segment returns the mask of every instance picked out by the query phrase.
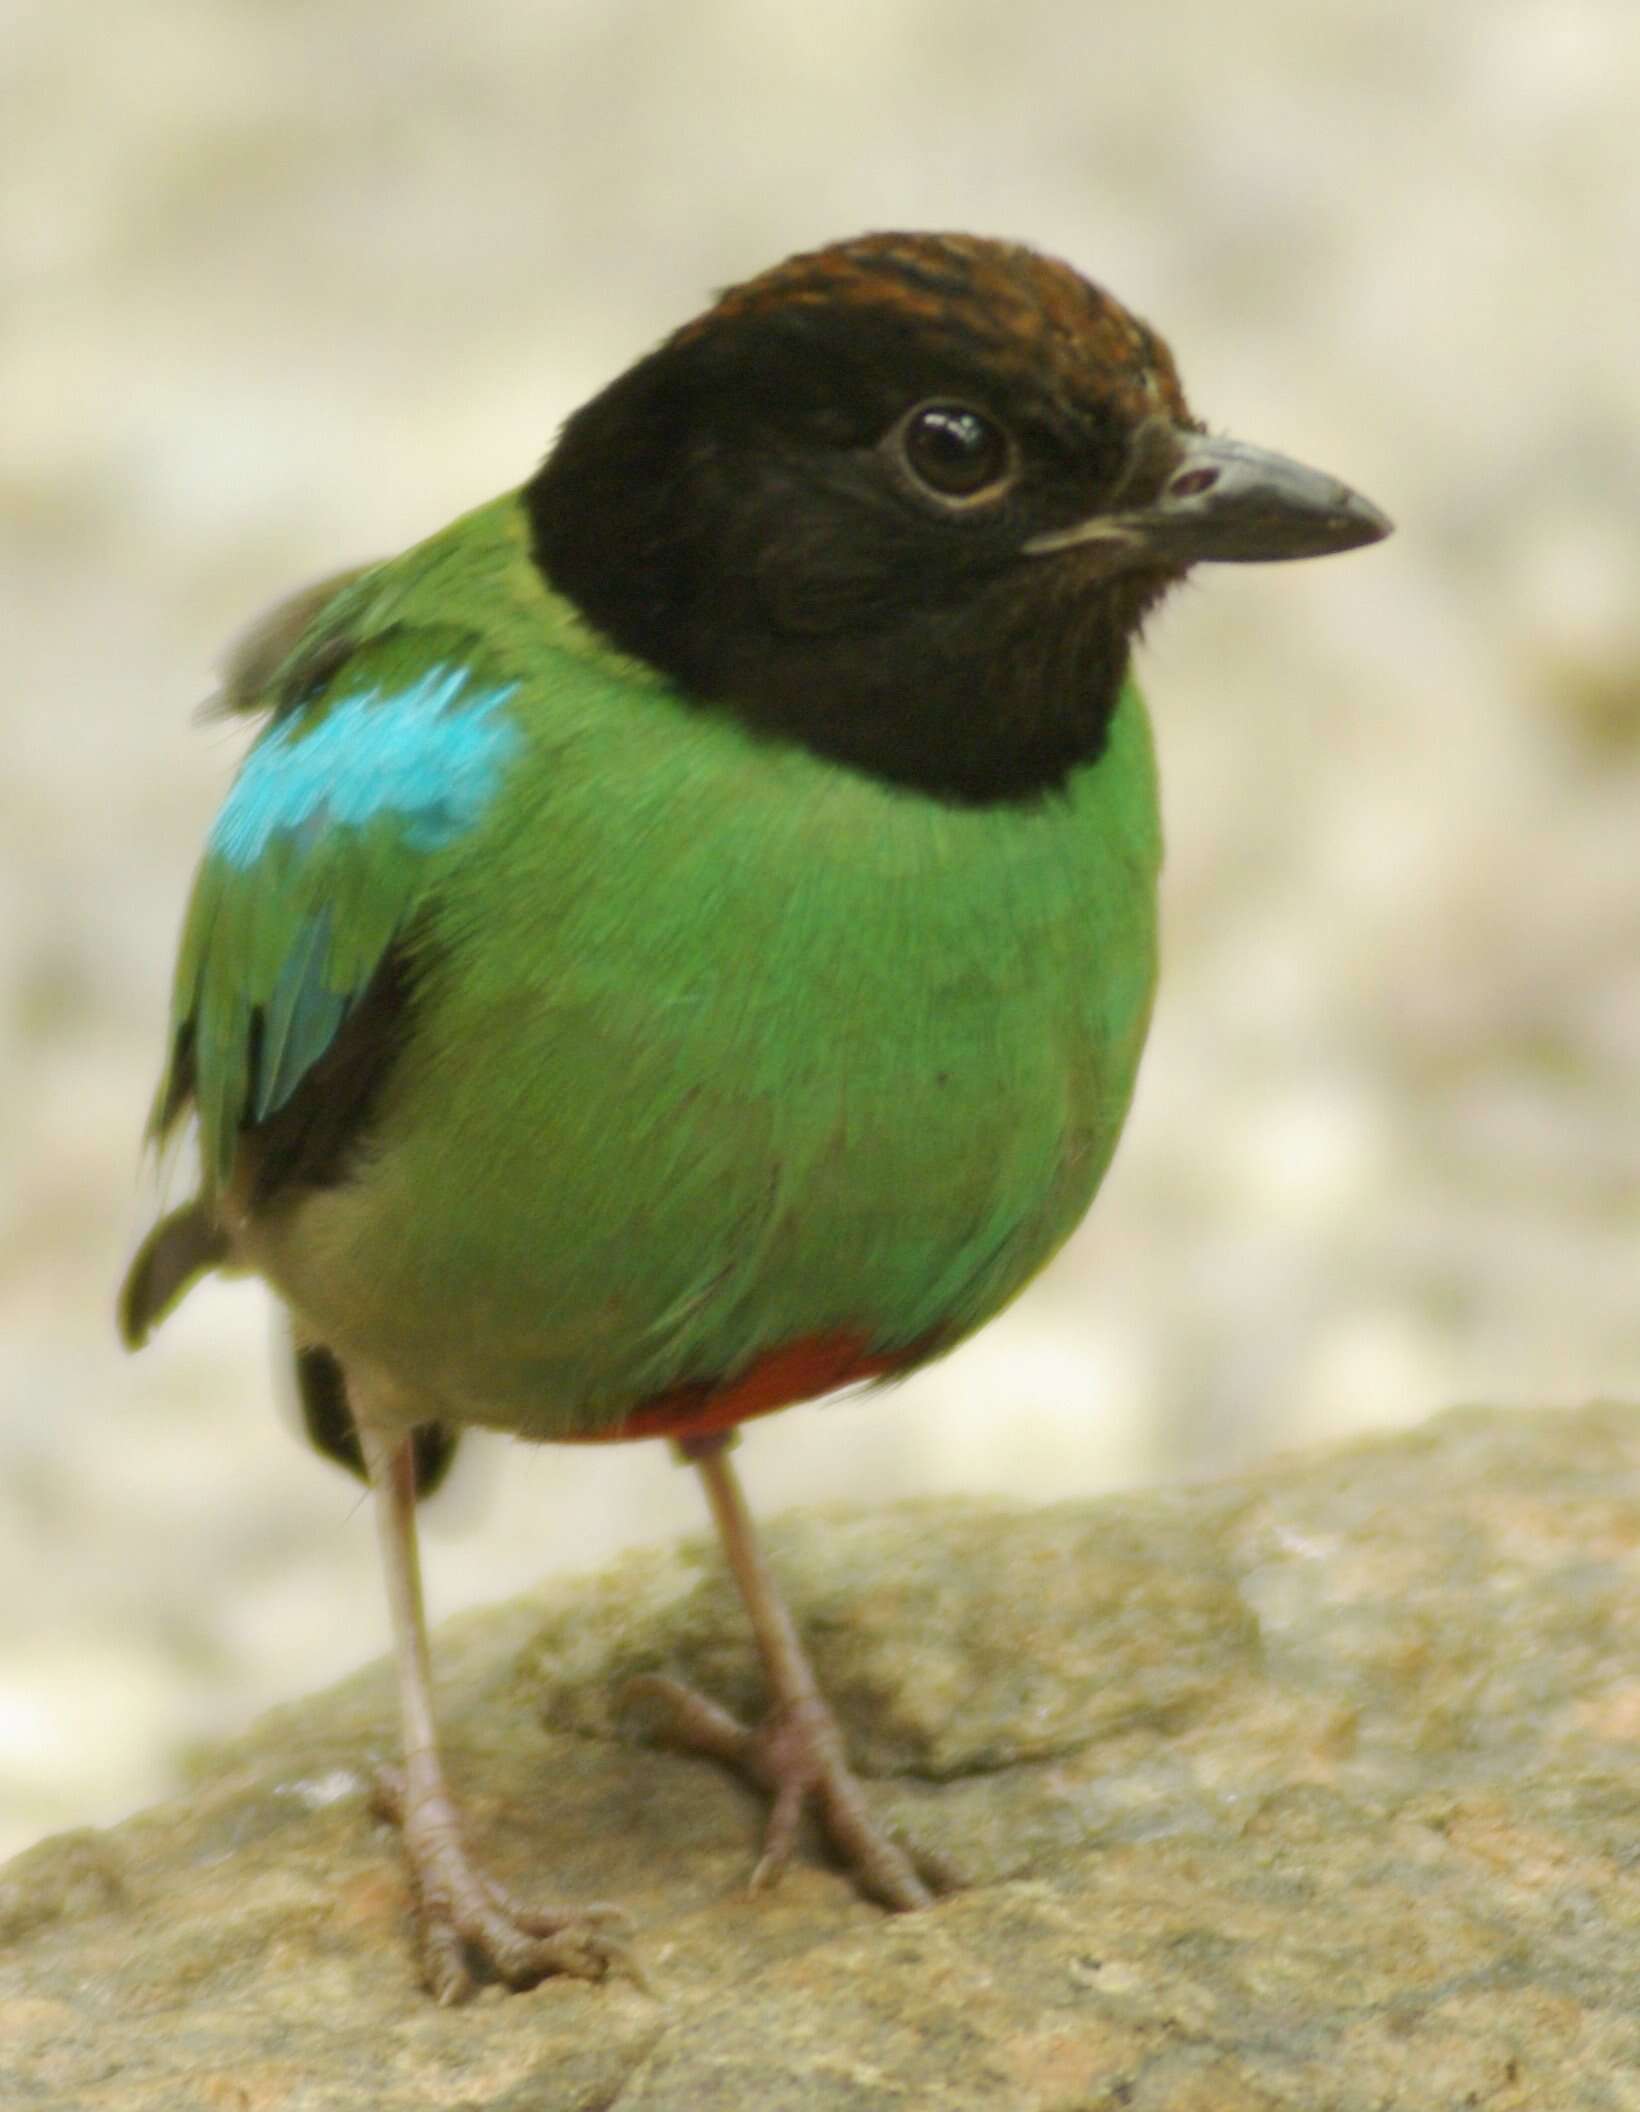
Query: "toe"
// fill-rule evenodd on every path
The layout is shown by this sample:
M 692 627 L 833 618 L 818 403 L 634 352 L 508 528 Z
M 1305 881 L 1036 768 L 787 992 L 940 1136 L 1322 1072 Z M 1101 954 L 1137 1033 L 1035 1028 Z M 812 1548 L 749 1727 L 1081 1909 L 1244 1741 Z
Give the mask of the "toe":
M 798 1778 L 789 1776 L 779 1781 L 766 1825 L 763 1849 L 750 1881 L 750 1890 L 755 1893 L 772 1888 L 784 1873 L 795 1847 L 808 1787 Z
M 621 1699 L 652 1706 L 660 1718 L 660 1738 L 665 1744 L 708 1755 L 732 1767 L 745 1769 L 757 1750 L 758 1736 L 716 1703 L 677 1680 L 661 1674 L 647 1674 L 632 1678 L 622 1688 Z
M 451 1923 L 438 1916 L 423 1912 L 418 1915 L 420 1957 L 425 1984 L 437 2003 L 445 2007 L 457 2006 L 467 2001 L 474 1992 L 475 1984 L 467 1963 L 466 1947 L 460 1934 Z

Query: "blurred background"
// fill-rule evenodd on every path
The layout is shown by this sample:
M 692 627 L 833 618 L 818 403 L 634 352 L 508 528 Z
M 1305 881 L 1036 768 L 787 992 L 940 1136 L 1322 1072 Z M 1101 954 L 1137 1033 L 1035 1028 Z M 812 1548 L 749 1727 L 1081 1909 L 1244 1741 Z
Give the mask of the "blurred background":
M 1640 1392 L 1640 884 L 1640 13 L 1629 0 L 1249 0 L 1094 6 L 1078 0 L 514 0 L 463 8 L 404 0 L 151 0 L 129 11 L 14 0 L 0 15 L 0 607 L 8 658 L 0 775 L 0 1849 L 164 1793 L 191 1745 L 380 1651 L 386 1638 L 369 1517 L 354 1485 L 304 1452 L 277 1408 L 266 1297 L 253 1284 L 203 1289 L 138 1361 L 115 1348 L 113 1287 L 157 1198 L 138 1160 L 180 910 L 200 840 L 243 746 L 243 728 L 192 724 L 222 641 L 292 583 L 402 546 L 528 472 L 565 413 L 722 286 L 800 247 L 876 226 L 958 227 L 1028 239 L 1071 259 L 1163 328 L 1210 423 L 1334 468 L 1399 521 L 1390 544 L 1333 564 L 1210 572 L 1169 606 L 1142 655 L 1161 747 L 1170 845 L 1161 1008 L 1127 1141 L 1084 1233 L 1013 1315 L 897 1397 L 793 1412 L 750 1431 L 743 1466 L 757 1505 L 956 1489 L 1060 1495 L 1232 1470 L 1269 1452 L 1478 1400 L 1539 1405 Z M 434 1615 L 704 1522 L 696 1489 L 659 1448 L 539 1451 L 475 1440 L 425 1528 Z

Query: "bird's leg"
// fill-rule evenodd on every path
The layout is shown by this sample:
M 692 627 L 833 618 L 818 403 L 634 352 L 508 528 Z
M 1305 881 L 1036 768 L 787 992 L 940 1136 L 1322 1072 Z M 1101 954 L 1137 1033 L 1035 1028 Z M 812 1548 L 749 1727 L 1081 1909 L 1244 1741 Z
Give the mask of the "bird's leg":
M 811 1799 L 832 1848 L 870 1896 L 892 1909 L 911 1910 L 931 1904 L 936 1891 L 949 1888 L 951 1877 L 935 1859 L 916 1855 L 897 1843 L 873 1819 L 863 1789 L 847 1763 L 841 1730 L 822 1694 L 752 1524 L 738 1480 L 726 1456 L 732 1433 L 678 1442 L 679 1455 L 699 1468 L 729 1564 L 749 1616 L 771 1694 L 771 1712 L 756 1729 L 742 1725 L 720 1706 L 675 1680 L 655 1674 L 631 1681 L 631 1689 L 665 1710 L 669 1741 L 720 1758 L 773 1796 L 763 1851 L 751 1878 L 754 1891 L 776 1881 L 791 1857 L 804 1804 Z
M 385 1435 L 360 1418 L 358 1428 L 374 1506 L 393 1632 L 403 1730 L 404 1769 L 381 1778 L 378 1801 L 400 1828 L 412 1875 L 423 1967 L 430 1990 L 442 2004 L 461 2002 L 474 1991 L 474 1963 L 481 1963 L 511 1987 L 529 1986 L 552 1974 L 601 1979 L 614 1965 L 636 1972 L 610 1927 L 624 1918 L 611 1906 L 530 1907 L 514 1899 L 472 1862 L 465 1844 L 460 1812 L 445 1780 L 437 1746 L 416 1534 L 414 1442 L 412 1435 Z

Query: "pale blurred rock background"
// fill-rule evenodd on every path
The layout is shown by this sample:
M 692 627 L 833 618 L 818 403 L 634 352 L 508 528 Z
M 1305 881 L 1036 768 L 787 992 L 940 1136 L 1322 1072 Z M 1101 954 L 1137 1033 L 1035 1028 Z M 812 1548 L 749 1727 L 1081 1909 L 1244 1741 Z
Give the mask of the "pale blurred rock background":
M 188 1745 L 379 1650 L 384 1634 L 368 1517 L 352 1484 L 311 1460 L 274 1413 L 264 1296 L 246 1285 L 202 1292 L 139 1362 L 117 1353 L 109 1300 L 153 1199 L 136 1161 L 183 892 L 242 736 L 189 724 L 221 640 L 290 583 L 400 546 L 526 472 L 563 414 L 716 288 L 800 246 L 875 225 L 961 226 L 1027 238 L 1069 256 L 1163 326 L 1210 421 L 1337 469 L 1397 517 L 1394 542 L 1337 564 L 1211 574 L 1167 611 L 1145 653 L 1170 821 L 1167 975 L 1135 1118 L 1100 1207 L 1063 1262 L 1012 1317 L 898 1398 L 794 1413 L 753 1431 L 744 1464 L 759 1505 L 961 1487 L 1047 1496 L 1228 1468 L 1270 1449 L 1475 1398 L 1542 1405 L 1640 1390 L 1640 1134 L 1640 12 L 1627 0 L 1240 0 L 1097 8 L 1082 0 L 517 0 L 490 6 L 152 0 L 137 8 L 15 0 L 0 16 L 0 602 L 8 664 L 0 795 L 0 1849 L 161 1793 Z M 548 1452 L 477 1442 L 427 1526 L 435 1613 L 701 1522 L 695 1489 L 658 1448 Z

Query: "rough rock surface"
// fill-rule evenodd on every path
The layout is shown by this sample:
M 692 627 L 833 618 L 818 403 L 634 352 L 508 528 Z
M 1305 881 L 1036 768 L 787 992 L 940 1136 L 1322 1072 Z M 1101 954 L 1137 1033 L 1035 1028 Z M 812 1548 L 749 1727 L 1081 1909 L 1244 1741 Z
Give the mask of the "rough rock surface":
M 392 1748 L 392 1693 L 382 1667 L 268 1719 L 203 1771 L 194 1794 L 109 1832 L 60 1835 L 0 1871 L 0 2101 L 17 2112 L 287 2112 L 434 2107 L 470 2112 L 697 2112 L 713 2107 L 1044 2112 L 1358 2112 L 1640 2107 L 1640 1412 L 1611 1407 L 1531 1418 L 1462 1411 L 1419 1433 L 1280 1463 L 1238 1484 L 1038 1510 L 945 1504 L 779 1521 L 769 1537 L 827 1684 L 892 1818 L 964 1865 L 971 1886 L 920 1917 L 886 1919 L 810 1858 L 771 1896 L 745 1895 L 758 1818 L 751 1796 L 701 1762 L 650 1749 L 608 1697 L 631 1672 L 667 1666 L 745 1705 L 757 1687 L 742 1626 L 711 1552 L 693 1544 L 451 1625 L 435 1646 L 452 1759 L 484 1851 L 509 1882 L 626 1903 L 654 1989 L 559 1982 L 441 2012 L 416 1989 L 394 1842 L 368 1815 L 366 1771 Z

